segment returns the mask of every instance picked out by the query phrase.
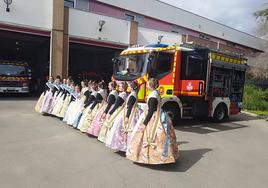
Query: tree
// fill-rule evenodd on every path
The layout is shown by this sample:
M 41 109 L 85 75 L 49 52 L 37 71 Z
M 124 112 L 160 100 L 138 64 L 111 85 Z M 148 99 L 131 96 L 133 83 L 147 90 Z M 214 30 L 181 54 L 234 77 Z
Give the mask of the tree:
M 268 53 L 267 51 L 263 53 L 258 53 L 253 56 L 249 57 L 248 58 L 248 63 L 250 67 L 247 72 L 247 80 L 256 82 L 267 82 L 268 78 Z M 258 11 L 253 14 L 255 17 L 258 24 L 258 27 L 256 31 L 256 35 L 261 38 L 265 40 L 268 40 L 268 8 L 264 8 L 263 10 Z M 263 44 L 264 49 L 267 50 L 268 48 L 268 42 Z
M 264 10 L 257 11 L 254 13 L 253 14 L 255 17 L 258 24 L 257 33 L 256 33 L 258 37 L 268 40 L 268 9 L 267 7 L 263 9 Z M 267 6 L 267 4 L 265 5 Z
M 265 21 L 266 23 L 268 20 L 268 8 L 265 8 L 265 9 L 255 12 L 254 15 L 257 19 L 261 19 Z

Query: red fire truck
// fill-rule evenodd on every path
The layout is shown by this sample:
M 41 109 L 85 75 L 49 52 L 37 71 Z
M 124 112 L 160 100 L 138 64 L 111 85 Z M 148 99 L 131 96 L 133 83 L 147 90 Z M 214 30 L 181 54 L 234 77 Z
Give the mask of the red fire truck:
M 146 86 L 146 81 L 151 77 L 156 77 L 159 81 L 159 90 L 162 100 L 162 107 L 171 117 L 176 122 L 181 118 L 192 116 L 201 116 L 212 117 L 217 121 L 222 121 L 230 115 L 236 114 L 240 112 L 242 105 L 243 92 L 245 77 L 245 72 L 247 67 L 245 58 L 235 55 L 213 51 L 207 48 L 201 47 L 170 46 L 162 44 L 156 44 L 140 47 L 129 48 L 121 52 L 120 56 L 114 59 L 114 66 L 113 79 L 117 81 L 130 81 L 135 80 L 139 83 L 140 87 L 138 95 L 139 101 L 143 103 L 148 93 Z
M 12 61 L 0 60 L 0 93 L 25 93 L 25 94 L 29 93 L 29 87 L 31 76 L 31 71 L 28 66 L 28 64 L 24 62 Z

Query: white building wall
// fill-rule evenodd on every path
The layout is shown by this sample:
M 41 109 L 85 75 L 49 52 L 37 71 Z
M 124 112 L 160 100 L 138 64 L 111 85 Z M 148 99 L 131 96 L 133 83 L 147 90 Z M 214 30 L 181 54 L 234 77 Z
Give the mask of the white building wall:
M 18 25 L 28 27 L 32 27 L 38 29 L 52 30 L 53 6 L 53 0 L 13 0 L 13 1 L 10 7 L 10 12 L 5 12 L 6 5 L 3 0 L 0 0 L 0 23 L 7 24 Z
M 98 0 L 98 1 L 115 6 L 141 14 L 161 20 L 170 23 L 197 31 L 205 33 L 219 38 L 257 49 L 263 50 L 263 46 L 264 41 L 258 38 L 243 32 L 234 29 L 213 21 L 192 13 L 164 3 L 157 0 L 137 0 L 133 1 L 119 0 Z M 239 8 L 238 6 L 233 8 Z
M 70 36 L 97 40 L 105 42 L 110 42 L 124 44 L 128 45 L 129 44 L 130 32 L 130 22 L 128 21 L 123 20 L 109 17 L 101 15 L 91 13 L 74 9 L 69 9 L 69 32 Z M 105 23 L 103 27 L 102 32 L 99 31 L 100 26 L 99 25 L 99 21 L 104 19 Z
M 179 44 L 182 42 L 182 36 L 176 33 L 172 33 L 155 30 L 150 29 L 141 27 L 139 27 L 138 30 L 138 42 L 136 42 L 140 45 L 145 45 L 154 43 L 154 44 L 158 42 L 158 36 L 163 36 L 161 43 L 170 45 Z

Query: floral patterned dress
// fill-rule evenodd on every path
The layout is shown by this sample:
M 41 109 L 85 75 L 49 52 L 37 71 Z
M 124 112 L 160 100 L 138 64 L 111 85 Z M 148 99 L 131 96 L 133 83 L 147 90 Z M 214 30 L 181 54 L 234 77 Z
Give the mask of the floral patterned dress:
M 175 132 L 172 123 L 167 114 L 162 111 L 160 107 L 160 96 L 157 90 L 154 90 L 148 97 L 147 103 L 151 98 L 156 98 L 158 102 L 157 109 L 153 114 L 146 127 L 145 130 L 141 131 L 140 132 L 139 127 L 143 124 L 148 112 L 148 107 L 139 119 L 132 133 L 131 139 L 129 142 L 128 147 L 126 152 L 126 156 L 128 159 L 138 163 L 149 164 L 161 164 L 174 163 L 178 157 L 178 149 Z

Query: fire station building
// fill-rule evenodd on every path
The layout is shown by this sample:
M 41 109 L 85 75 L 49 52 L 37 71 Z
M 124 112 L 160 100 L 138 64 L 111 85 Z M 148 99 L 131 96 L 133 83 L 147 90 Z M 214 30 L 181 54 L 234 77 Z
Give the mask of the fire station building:
M 31 65 L 33 77 L 35 79 L 49 75 L 66 77 L 68 75 L 77 75 L 83 72 L 92 72 L 110 75 L 112 74 L 112 66 L 111 59 L 118 54 L 124 49 L 131 45 L 142 45 L 159 42 L 169 44 L 191 43 L 208 47 L 224 52 L 228 51 L 249 56 L 263 51 L 263 47 L 264 41 L 256 37 L 200 16 L 156 0 L 137 0 L 133 1 L 111 0 L 38 0 L 14 1 L 10 4 L 1 0 L 0 3 L 0 59 L 5 59 L 25 61 Z

